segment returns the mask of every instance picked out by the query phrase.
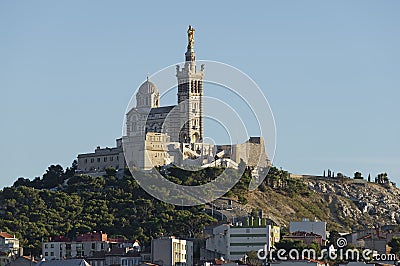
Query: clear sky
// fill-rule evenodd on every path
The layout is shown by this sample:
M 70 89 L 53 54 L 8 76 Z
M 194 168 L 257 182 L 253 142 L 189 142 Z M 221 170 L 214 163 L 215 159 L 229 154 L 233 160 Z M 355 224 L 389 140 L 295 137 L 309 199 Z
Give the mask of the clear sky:
M 249 3 L 228 1 L 0 1 L 0 68 L 1 114 L 0 160 L 1 172 L 0 187 L 11 185 L 18 177 L 34 178 L 43 174 L 50 164 L 69 166 L 79 153 L 93 151 L 96 146 L 113 146 L 116 138 L 120 137 L 125 109 L 132 94 L 149 73 L 183 60 L 186 47 L 186 31 L 189 24 L 195 26 L 197 58 L 220 61 L 237 67 L 252 77 L 265 93 L 275 116 L 277 131 L 277 148 L 274 164 L 295 173 L 321 174 L 325 168 L 352 176 L 355 170 L 374 177 L 385 170 L 393 180 L 400 184 L 400 91 L 400 2 L 395 0 L 379 1 L 262 1 Z

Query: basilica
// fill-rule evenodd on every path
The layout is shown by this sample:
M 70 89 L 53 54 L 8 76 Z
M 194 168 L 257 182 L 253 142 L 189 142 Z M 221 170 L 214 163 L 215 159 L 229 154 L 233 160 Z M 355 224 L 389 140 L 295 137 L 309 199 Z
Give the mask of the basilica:
M 124 136 L 117 141 L 117 148 L 96 149 L 95 153 L 82 154 L 78 155 L 78 169 L 84 172 L 102 171 L 106 168 L 115 165 L 120 169 L 127 166 L 145 170 L 149 170 L 156 166 L 175 165 L 182 167 L 198 167 L 217 166 L 238 168 L 238 164 L 242 162 L 253 168 L 264 168 L 269 166 L 270 162 L 265 150 L 264 139 L 260 137 L 251 137 L 245 143 L 220 145 L 204 143 L 204 86 L 203 82 L 205 71 L 205 65 L 197 66 L 194 48 L 194 28 L 189 26 L 187 33 L 188 41 L 184 65 L 176 65 L 177 91 L 177 105 L 162 106 L 160 100 L 160 94 L 156 85 L 148 78 L 139 88 L 136 93 L 136 105 L 126 113 Z M 111 157 L 107 152 L 118 153 L 118 163 L 114 161 L 110 162 Z M 124 156 L 123 165 L 121 159 L 122 152 Z
M 204 65 L 197 66 L 194 48 L 194 28 L 189 25 L 187 50 L 185 54 L 185 62 L 183 66 L 176 65 L 177 91 L 177 105 L 167 106 L 161 106 L 159 92 L 156 85 L 148 79 L 140 86 L 136 94 L 136 107 L 132 108 L 126 115 L 126 134 L 123 138 L 126 159 L 129 167 L 136 167 L 147 170 L 153 167 L 171 164 L 182 166 L 192 165 L 203 167 L 210 165 L 216 166 L 218 165 L 237 168 L 241 161 L 250 166 L 267 167 L 270 163 L 265 151 L 264 141 L 262 137 L 252 137 L 246 142 L 242 144 L 226 145 L 217 145 L 204 143 L 204 130 L 203 103 L 204 89 L 203 82 L 205 71 Z

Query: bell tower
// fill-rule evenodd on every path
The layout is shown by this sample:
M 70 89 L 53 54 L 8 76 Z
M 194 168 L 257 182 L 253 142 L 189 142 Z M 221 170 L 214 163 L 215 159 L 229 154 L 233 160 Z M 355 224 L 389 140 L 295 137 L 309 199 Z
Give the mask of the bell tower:
M 185 63 L 182 69 L 177 65 L 176 75 L 178 82 L 178 104 L 180 109 L 182 126 L 179 133 L 179 143 L 202 143 L 204 136 L 203 111 L 203 89 L 204 67 L 203 64 L 198 72 L 196 65 L 196 56 L 194 50 L 194 28 L 190 24 L 187 32 L 188 36 L 188 41 L 187 50 L 185 54 Z

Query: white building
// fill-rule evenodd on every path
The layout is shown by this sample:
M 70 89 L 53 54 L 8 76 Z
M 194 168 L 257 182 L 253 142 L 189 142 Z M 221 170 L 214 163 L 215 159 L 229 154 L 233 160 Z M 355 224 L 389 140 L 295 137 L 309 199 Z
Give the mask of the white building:
M 121 241 L 116 240 L 112 239 L 108 239 L 107 234 L 100 232 L 94 232 L 78 236 L 75 241 L 71 241 L 63 237 L 58 237 L 52 240 L 42 243 L 42 257 L 48 260 L 58 260 L 74 258 L 89 257 L 93 255 L 96 252 L 109 250 L 113 248 L 124 248 L 126 244 Z
M 6 232 L 0 232 L 0 254 L 1 252 L 0 259 L 0 265 L 5 265 L 14 259 L 19 255 L 22 254 L 22 248 L 20 248 L 19 241 L 16 237 Z
M 158 264 L 162 266 L 193 266 L 193 242 L 172 237 L 160 237 L 162 238 L 152 240 L 151 244 L 152 258 L 152 262 Z
M 139 256 L 125 256 L 120 258 L 120 265 L 123 266 L 137 266 L 141 264 L 141 257 Z
M 309 219 L 304 219 L 300 222 L 292 221 L 290 223 L 289 229 L 290 233 L 299 232 L 313 233 L 322 236 L 322 240 L 325 241 L 327 240 L 327 232 L 326 227 L 327 223 L 325 222 L 314 220 L 316 221 L 309 221 Z
M 234 226 L 230 224 L 226 224 L 220 225 L 212 229 L 212 235 L 206 239 L 206 247 L 203 253 L 202 259 L 208 260 L 218 258 L 222 256 L 224 259 L 233 261 L 236 260 L 244 260 L 245 252 L 253 251 L 257 251 L 260 249 L 269 249 L 274 246 L 275 243 L 279 241 L 280 237 L 280 228 L 276 226 L 266 225 L 265 223 L 265 219 L 256 218 L 256 221 L 248 223 L 250 225 L 240 226 Z
M 87 173 L 104 172 L 108 168 L 113 168 L 117 170 L 123 170 L 125 167 L 125 162 L 123 150 L 122 145 L 122 138 L 116 140 L 116 147 L 108 147 L 102 148 L 98 146 L 93 153 L 78 154 L 78 162 L 77 173 Z
M 6 232 L 0 232 L 0 251 L 3 252 L 11 253 L 17 255 L 20 253 L 20 249 L 19 240 L 14 236 Z

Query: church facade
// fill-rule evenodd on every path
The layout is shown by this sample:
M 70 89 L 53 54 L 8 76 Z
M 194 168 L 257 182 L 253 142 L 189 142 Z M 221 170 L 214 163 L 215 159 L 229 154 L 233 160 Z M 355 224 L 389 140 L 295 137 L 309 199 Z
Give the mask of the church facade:
M 242 161 L 253 166 L 267 167 L 270 163 L 265 151 L 264 140 L 260 137 L 253 137 L 243 144 L 227 145 L 216 145 L 204 143 L 204 118 L 203 103 L 204 89 L 203 82 L 205 71 L 204 65 L 196 66 L 196 55 L 194 49 L 194 29 L 189 25 L 187 50 L 185 54 L 185 62 L 183 66 L 176 65 L 176 75 L 178 87 L 177 96 L 177 105 L 167 106 L 161 106 L 159 92 L 156 85 L 148 79 L 140 86 L 136 94 L 136 106 L 126 113 L 126 134 L 123 138 L 126 159 L 129 167 L 136 167 L 147 170 L 155 166 L 167 165 L 172 163 L 176 165 L 214 166 L 218 165 L 236 167 Z
M 102 149 L 98 147 L 94 153 L 80 154 L 78 158 L 78 170 L 82 172 L 103 172 L 108 167 L 116 167 L 121 170 L 127 166 L 145 170 L 149 170 L 156 166 L 160 166 L 172 164 L 179 166 L 195 166 L 200 167 L 217 166 L 237 168 L 240 162 L 244 162 L 249 166 L 255 168 L 264 168 L 270 166 L 270 162 L 266 153 L 263 137 L 252 137 L 244 143 L 240 144 L 219 145 L 204 143 L 204 86 L 203 82 L 205 73 L 204 65 L 197 66 L 194 48 L 194 29 L 189 25 L 188 33 L 188 42 L 184 65 L 176 67 L 177 89 L 177 105 L 162 106 L 160 100 L 160 94 L 156 85 L 148 79 L 140 86 L 135 96 L 137 104 L 127 112 L 125 122 L 125 132 L 123 138 L 117 140 L 117 147 Z M 111 159 L 113 156 L 119 160 Z

